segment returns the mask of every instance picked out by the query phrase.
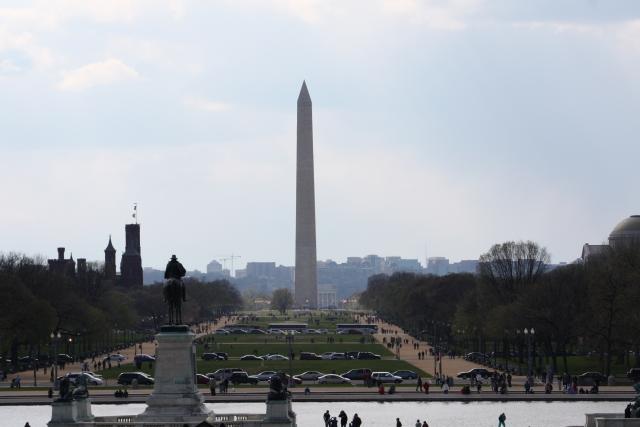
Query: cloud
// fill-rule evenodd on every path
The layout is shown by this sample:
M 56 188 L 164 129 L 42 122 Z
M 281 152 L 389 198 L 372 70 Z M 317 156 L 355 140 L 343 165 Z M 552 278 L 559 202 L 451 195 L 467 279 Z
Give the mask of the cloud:
M 183 104 L 189 108 L 215 113 L 227 111 L 231 109 L 231 105 L 230 104 L 218 101 L 213 101 L 198 97 L 192 97 L 188 96 L 183 99 Z
M 65 91 L 81 91 L 95 86 L 111 84 L 120 81 L 134 79 L 139 76 L 138 72 L 117 59 L 110 58 L 104 61 L 87 64 L 79 68 L 65 73 L 63 79 L 58 85 L 58 89 Z

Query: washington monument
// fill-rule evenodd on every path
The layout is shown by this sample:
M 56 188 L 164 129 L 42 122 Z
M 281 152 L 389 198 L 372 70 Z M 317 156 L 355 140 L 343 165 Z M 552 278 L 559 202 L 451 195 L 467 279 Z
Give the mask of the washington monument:
M 312 116 L 312 102 L 305 82 L 304 81 L 297 102 L 297 163 L 296 186 L 296 241 L 294 290 L 295 306 L 300 307 L 317 308 L 317 269 L 316 246 L 315 213 L 314 178 L 313 143 Z

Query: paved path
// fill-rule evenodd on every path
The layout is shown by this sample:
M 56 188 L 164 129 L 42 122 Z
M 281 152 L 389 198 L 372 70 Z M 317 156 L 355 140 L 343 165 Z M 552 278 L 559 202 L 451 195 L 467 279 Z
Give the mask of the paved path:
M 438 370 L 435 369 L 435 357 L 428 354 L 431 348 L 425 341 L 421 341 L 413 337 L 406 333 L 398 326 L 381 321 L 377 323 L 380 331 L 374 335 L 376 340 L 383 344 L 383 337 L 388 342 L 391 337 L 401 337 L 403 344 L 398 354 L 399 358 L 434 376 L 436 375 L 440 368 L 440 363 L 436 362 Z M 459 356 L 452 360 L 445 355 L 442 359 L 442 373 L 446 376 L 450 376 L 455 378 L 458 373 L 475 368 L 484 368 L 484 366 L 465 360 Z M 418 359 L 418 352 L 425 351 L 425 359 Z M 359 317 L 357 320 L 361 323 L 366 323 L 366 317 Z M 414 350 L 413 344 L 414 342 L 419 344 L 419 349 Z M 405 338 L 410 342 L 408 344 L 404 343 Z M 389 333 L 382 334 L 383 329 Z

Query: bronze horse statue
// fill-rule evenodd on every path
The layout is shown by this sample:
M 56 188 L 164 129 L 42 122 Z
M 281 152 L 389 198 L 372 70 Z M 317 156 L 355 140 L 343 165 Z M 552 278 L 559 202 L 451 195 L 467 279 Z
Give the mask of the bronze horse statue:
M 185 286 L 182 280 L 186 273 L 186 271 L 175 255 L 172 255 L 171 259 L 167 265 L 164 277 L 166 280 L 163 289 L 164 300 L 169 305 L 169 324 L 174 325 L 178 325 L 182 324 L 182 302 L 186 301 L 186 291 Z

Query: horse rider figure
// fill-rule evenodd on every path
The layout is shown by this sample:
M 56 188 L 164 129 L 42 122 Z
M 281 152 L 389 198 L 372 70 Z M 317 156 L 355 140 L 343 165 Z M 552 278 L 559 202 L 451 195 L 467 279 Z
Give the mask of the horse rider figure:
M 164 276 L 166 280 L 163 291 L 165 302 L 167 302 L 169 306 L 169 324 L 173 324 L 178 325 L 182 324 L 181 311 L 181 306 L 183 301 L 186 301 L 186 296 L 185 287 L 181 277 L 185 277 L 186 271 L 182 264 L 177 259 L 176 255 L 172 255 L 171 259 L 167 264 Z

